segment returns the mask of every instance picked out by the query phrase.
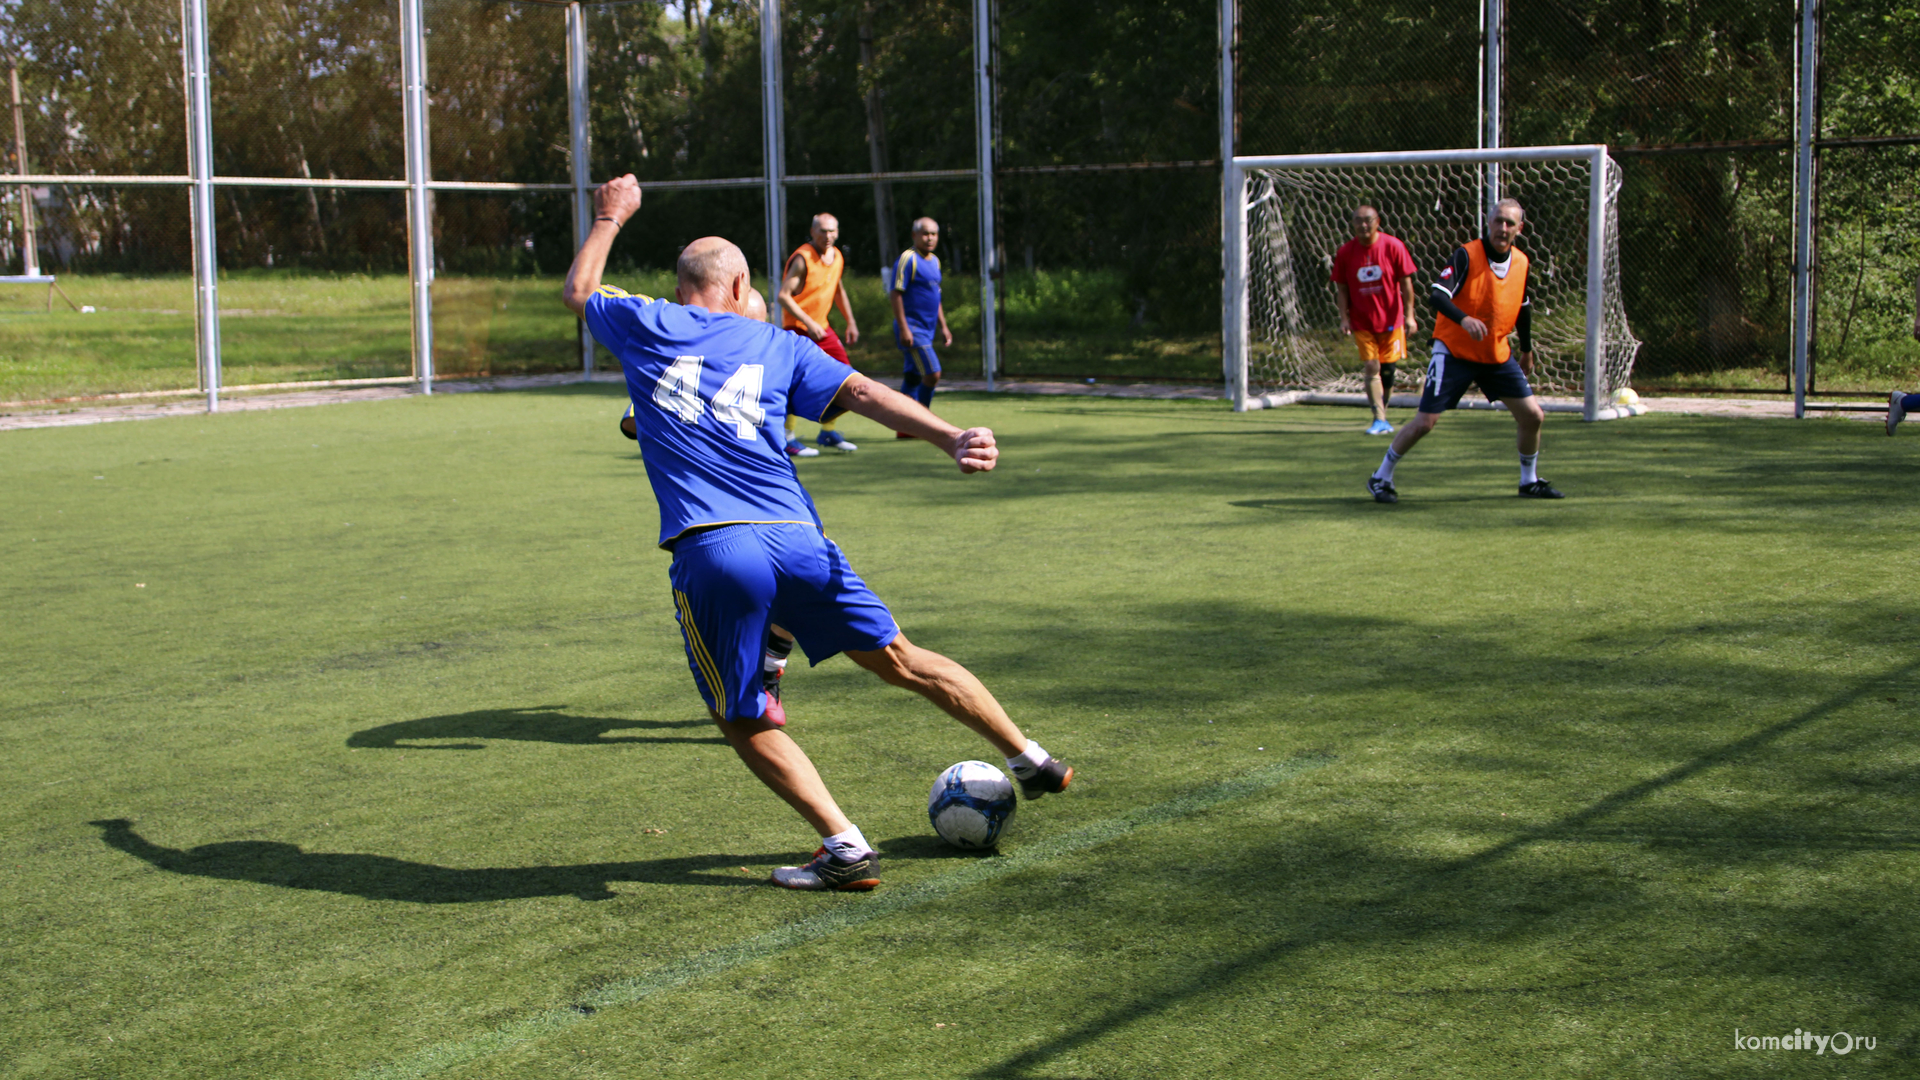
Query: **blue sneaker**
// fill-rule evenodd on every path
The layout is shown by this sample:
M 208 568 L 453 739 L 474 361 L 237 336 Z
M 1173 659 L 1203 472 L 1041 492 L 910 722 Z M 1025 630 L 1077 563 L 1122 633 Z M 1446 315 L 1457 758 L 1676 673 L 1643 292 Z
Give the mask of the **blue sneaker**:
M 1367 429 L 1366 434 L 1373 435 L 1392 434 L 1394 430 L 1393 426 L 1386 421 L 1377 419 L 1372 422 Z
M 790 437 L 785 447 L 785 451 L 790 458 L 809 458 L 819 456 L 819 451 L 806 446 L 797 438 Z
M 820 447 L 845 452 L 857 452 L 858 446 L 836 431 L 822 430 L 816 440 Z

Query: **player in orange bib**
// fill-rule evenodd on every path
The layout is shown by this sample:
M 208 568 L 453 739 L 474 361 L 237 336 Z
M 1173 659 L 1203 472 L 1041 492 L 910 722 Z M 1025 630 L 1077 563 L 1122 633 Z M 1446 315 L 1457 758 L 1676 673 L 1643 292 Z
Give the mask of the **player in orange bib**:
M 835 245 L 840 230 L 835 216 L 823 212 L 812 217 L 809 242 L 798 247 L 789 258 L 775 299 L 783 314 L 782 326 L 809 338 L 833 358 L 850 365 L 849 354 L 828 322 L 829 311 L 837 306 L 847 327 L 846 343 L 857 344 L 860 335 L 842 279 L 845 263 L 844 254 Z M 822 419 L 818 445 L 848 453 L 858 448 L 835 429 L 841 412 L 831 412 Z M 794 418 L 789 414 L 786 427 L 788 455 L 796 457 L 817 456 L 818 451 L 806 448 L 795 435 Z
M 1533 365 L 1527 255 L 1513 246 L 1524 226 L 1524 212 L 1517 200 L 1503 199 L 1496 206 L 1483 237 L 1458 249 L 1429 292 L 1436 314 L 1432 350 L 1418 414 L 1399 429 L 1379 468 L 1368 480 L 1368 491 L 1378 503 L 1397 503 L 1393 472 L 1400 458 L 1435 426 L 1441 414 L 1455 406 L 1470 385 L 1477 385 L 1490 401 L 1500 401 L 1515 418 L 1521 471 L 1518 495 L 1528 498 L 1562 499 L 1563 495 L 1535 472 L 1545 414 L 1528 381 Z M 1517 363 L 1511 353 L 1509 335 L 1518 336 L 1519 352 Z

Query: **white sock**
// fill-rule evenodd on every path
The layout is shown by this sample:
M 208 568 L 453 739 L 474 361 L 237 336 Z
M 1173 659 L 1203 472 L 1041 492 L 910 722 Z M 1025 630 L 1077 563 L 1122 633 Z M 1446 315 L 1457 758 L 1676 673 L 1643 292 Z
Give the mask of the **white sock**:
M 1389 447 L 1380 466 L 1373 475 L 1377 478 L 1391 483 L 1393 479 L 1395 466 L 1402 456 Z
M 1025 750 L 1018 756 L 1005 759 L 1007 766 L 1017 776 L 1030 775 L 1046 764 L 1051 756 L 1036 742 L 1029 738 Z
M 1520 484 L 1524 485 L 1531 484 L 1537 481 L 1537 461 L 1538 453 L 1530 454 L 1521 454 L 1519 458 L 1521 467 Z
M 847 861 L 857 860 L 872 850 L 857 826 L 851 826 L 847 831 L 823 838 L 823 845 L 832 856 Z
M 788 658 L 777 657 L 769 651 L 763 655 L 763 672 L 770 672 L 779 671 L 783 672 L 788 663 Z

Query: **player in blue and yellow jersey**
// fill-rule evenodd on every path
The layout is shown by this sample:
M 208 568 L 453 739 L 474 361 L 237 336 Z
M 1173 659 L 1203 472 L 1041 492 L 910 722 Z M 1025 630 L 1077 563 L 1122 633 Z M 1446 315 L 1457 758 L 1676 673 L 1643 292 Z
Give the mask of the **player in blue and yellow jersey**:
M 695 240 L 678 257 L 676 303 L 626 294 L 600 282 L 612 240 L 642 202 L 638 182 L 628 174 L 594 191 L 595 223 L 568 273 L 563 300 L 620 361 L 628 383 L 643 461 L 660 510 L 659 546 L 673 553 L 669 579 L 694 681 L 725 738 L 754 774 L 798 811 L 823 839 L 808 865 L 776 869 L 772 880 L 788 888 L 861 890 L 876 886 L 878 856 L 837 804 L 803 750 L 767 717 L 761 665 L 767 632 L 775 621 L 791 633 L 814 664 L 839 652 L 891 684 L 916 691 L 997 747 L 1029 798 L 1065 790 L 1073 773 L 1023 734 L 979 680 L 958 663 L 908 642 L 888 610 L 828 538 L 783 446 L 787 412 L 815 419 L 837 406 L 945 448 L 965 474 L 994 469 L 999 451 L 988 428 L 957 429 L 913 401 L 832 360 L 809 339 L 742 316 L 751 290 L 747 261 L 735 245 L 716 236 Z
M 943 347 L 952 347 L 952 337 L 942 305 L 940 260 L 934 252 L 939 240 L 939 224 L 929 217 L 921 217 L 912 223 L 912 249 L 902 253 L 895 264 L 890 297 L 895 317 L 895 339 L 902 351 L 904 375 L 901 393 L 911 395 L 924 407 L 929 407 L 942 370 L 932 344 L 936 328 L 941 336 Z M 899 432 L 900 439 L 913 437 Z

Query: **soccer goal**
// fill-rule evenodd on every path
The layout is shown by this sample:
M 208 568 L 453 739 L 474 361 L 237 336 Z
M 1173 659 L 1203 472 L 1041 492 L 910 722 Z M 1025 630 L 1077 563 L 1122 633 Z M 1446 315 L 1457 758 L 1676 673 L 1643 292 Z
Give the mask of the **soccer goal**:
M 1637 347 L 1621 301 L 1618 244 L 1619 167 L 1599 144 L 1567 146 L 1233 158 L 1225 191 L 1241 193 L 1239 212 L 1227 214 L 1227 263 L 1223 297 L 1225 367 L 1236 411 L 1297 403 L 1364 403 L 1363 374 L 1355 347 L 1341 331 L 1330 272 L 1336 250 L 1350 237 L 1351 213 L 1363 203 L 1380 211 L 1383 231 L 1402 239 L 1413 256 L 1421 332 L 1409 336 L 1407 358 L 1399 366 L 1397 384 L 1417 392 L 1425 373 L 1433 313 L 1426 301 L 1427 290 L 1456 247 L 1481 236 L 1490 209 L 1500 198 L 1516 198 L 1525 210 L 1525 229 L 1516 246 L 1529 255 L 1535 370 L 1531 381 L 1543 398 L 1578 397 L 1580 402 L 1543 402 L 1550 411 L 1581 412 L 1587 420 L 1613 419 L 1645 411 L 1615 395 L 1628 386 Z M 1418 401 L 1395 395 L 1396 406 Z

